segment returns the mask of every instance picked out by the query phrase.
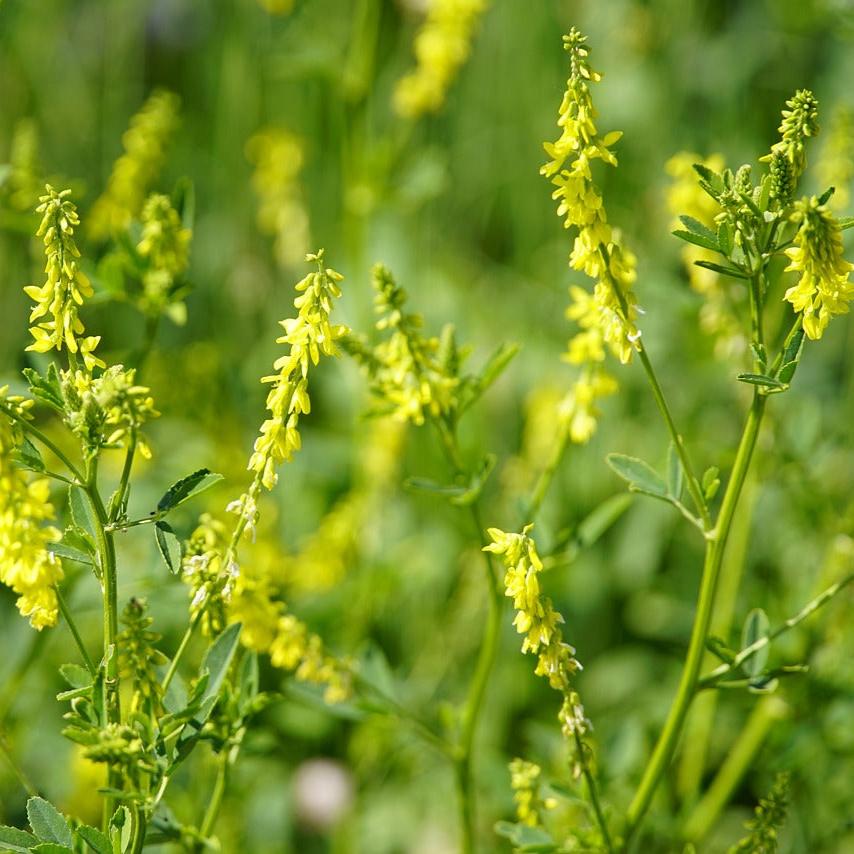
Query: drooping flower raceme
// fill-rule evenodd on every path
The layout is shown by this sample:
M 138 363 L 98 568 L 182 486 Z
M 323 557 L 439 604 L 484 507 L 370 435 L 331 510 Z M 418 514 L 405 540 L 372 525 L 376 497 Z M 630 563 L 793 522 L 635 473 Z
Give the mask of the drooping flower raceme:
M 841 231 L 838 223 L 825 205 L 821 205 L 815 196 L 795 202 L 792 219 L 799 227 L 794 239 L 795 245 L 785 250 L 791 262 L 786 270 L 800 273 L 800 281 L 785 292 L 785 299 L 791 303 L 795 311 L 802 314 L 803 326 L 808 338 L 820 339 L 832 316 L 849 312 L 849 304 L 854 296 L 854 287 L 848 278 L 854 266 L 844 258 Z
M 59 606 L 54 586 L 64 577 L 60 561 L 47 547 L 60 539 L 60 531 L 46 523 L 54 518 L 54 510 L 50 500 L 48 479 L 44 478 L 29 479 L 25 472 L 15 465 L 13 456 L 19 440 L 15 426 L 7 414 L 11 410 L 19 418 L 25 418 L 31 402 L 7 394 L 8 387 L 0 388 L 0 580 L 18 595 L 17 606 L 22 615 L 29 617 L 31 625 L 38 630 L 56 624 Z
M 26 349 L 44 353 L 54 349 L 60 351 L 66 347 L 73 362 L 79 352 L 88 371 L 106 365 L 93 354 L 101 338 L 84 336 L 84 326 L 78 315 L 78 310 L 86 298 L 94 294 L 91 284 L 78 265 L 79 252 L 74 239 L 74 228 L 80 223 L 76 208 L 69 198 L 71 190 L 56 191 L 48 184 L 36 210 L 43 215 L 37 234 L 43 240 L 46 258 L 46 282 L 40 286 L 35 285 L 24 288 L 25 293 L 35 302 L 30 315 L 30 331 L 35 341 Z
M 610 147 L 622 136 L 618 131 L 600 136 L 595 125 L 596 114 L 589 85 L 602 79 L 589 65 L 586 38 L 573 28 L 563 43 L 570 56 L 570 74 L 559 112 L 560 138 L 543 146 L 551 159 L 540 170 L 556 187 L 552 197 L 559 201 L 558 215 L 564 218 L 565 227 L 578 229 L 569 261 L 571 267 L 584 273 L 596 282 L 592 295 L 580 287 L 573 287 L 567 316 L 582 328 L 569 345 L 566 360 L 582 368 L 575 390 L 568 396 L 565 407 L 565 419 L 573 441 L 584 442 L 590 438 L 596 426 L 596 399 L 615 390 L 614 382 L 602 378 L 606 346 L 623 364 L 629 361 L 639 334 L 634 324 L 637 311 L 632 286 L 636 276 L 634 255 L 624 247 L 619 234 L 608 222 L 602 196 L 592 177 L 591 166 L 596 159 L 613 166 L 618 162 Z
M 131 220 L 139 215 L 150 186 L 159 173 L 164 163 L 167 145 L 178 124 L 180 100 L 176 94 L 165 90 L 157 90 L 151 94 L 142 107 L 132 118 L 128 129 L 122 137 L 124 152 L 115 162 L 104 193 L 95 201 L 88 222 L 89 232 L 94 239 L 105 239 L 127 227 Z
M 426 113 L 439 111 L 444 101 L 448 90 L 459 70 L 468 58 L 475 29 L 487 6 L 487 0 L 432 0 L 425 22 L 415 37 L 414 50 L 417 63 L 416 68 L 398 82 L 394 95 L 394 105 L 398 114 L 407 118 L 417 118 Z
M 261 484 L 268 490 L 274 487 L 277 479 L 276 467 L 289 459 L 300 446 L 298 427 L 299 415 L 310 411 L 307 378 L 310 364 L 317 365 L 321 354 L 331 356 L 336 354 L 336 342 L 346 331 L 344 326 L 331 324 L 330 317 L 334 299 L 342 295 L 338 283 L 344 278 L 333 269 L 324 267 L 322 250 L 306 257 L 317 264 L 317 269 L 298 283 L 296 289 L 300 294 L 293 303 L 298 310 L 297 317 L 280 321 L 285 333 L 276 342 L 288 345 L 288 352 L 274 363 L 276 374 L 264 377 L 262 381 L 272 385 L 266 401 L 270 416 L 263 424 L 248 466 L 259 476 Z
M 584 734 L 590 727 L 579 698 L 572 685 L 572 678 L 582 665 L 574 658 L 575 649 L 564 641 L 559 625 L 565 621 L 554 608 L 550 599 L 542 595 L 539 580 L 543 565 L 538 555 L 535 542 L 527 535 L 533 526 L 527 525 L 521 533 L 507 533 L 495 528 L 487 529 L 492 542 L 483 549 L 501 556 L 506 569 L 504 583 L 506 596 L 512 599 L 516 614 L 513 625 L 524 638 L 521 651 L 534 653 L 538 659 L 535 673 L 547 679 L 551 687 L 562 694 L 563 701 L 559 716 L 563 732 L 567 737 Z

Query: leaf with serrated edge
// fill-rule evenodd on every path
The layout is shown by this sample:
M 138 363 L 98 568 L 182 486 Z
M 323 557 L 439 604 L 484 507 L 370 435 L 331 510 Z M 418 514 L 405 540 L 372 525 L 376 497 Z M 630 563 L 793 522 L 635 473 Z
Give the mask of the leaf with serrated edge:
M 162 513 L 167 512 L 216 484 L 223 479 L 222 475 L 212 472 L 207 467 L 196 471 L 173 484 L 160 499 L 157 506 L 157 510 Z
M 41 840 L 71 847 L 72 843 L 71 829 L 66 819 L 51 803 L 40 797 L 33 797 L 28 800 L 26 809 L 29 822 L 35 835 Z

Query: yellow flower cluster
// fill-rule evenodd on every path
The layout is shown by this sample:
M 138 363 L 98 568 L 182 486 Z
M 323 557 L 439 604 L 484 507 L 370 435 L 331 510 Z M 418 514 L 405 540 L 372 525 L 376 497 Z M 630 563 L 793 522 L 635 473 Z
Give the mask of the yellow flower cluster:
M 88 226 L 90 235 L 97 240 L 105 239 L 122 230 L 140 213 L 149 187 L 161 170 L 165 157 L 166 148 L 178 122 L 180 99 L 176 94 L 165 90 L 157 90 L 151 94 L 140 110 L 132 117 L 129 128 L 122 137 L 124 152 L 115 162 L 104 193 L 96 200 L 90 215 Z
M 114 447 L 121 446 L 129 433 L 136 433 L 137 448 L 146 459 L 151 458 L 151 451 L 145 439 L 138 431 L 147 420 L 158 416 L 149 388 L 135 384 L 135 369 L 125 370 L 122 365 L 108 367 L 98 378 L 81 370 L 62 372 L 61 382 L 65 405 L 65 420 L 69 427 L 89 448 Z
M 174 302 L 176 280 L 186 271 L 189 261 L 189 248 L 192 232 L 182 226 L 181 220 L 167 195 L 153 194 L 146 200 L 141 214 L 142 232 L 137 248 L 138 253 L 148 263 L 143 278 L 142 310 L 157 316 L 168 306 L 173 306 L 172 316 L 179 319 L 187 317 L 183 304 Z M 175 313 L 174 305 L 181 305 L 180 309 Z
M 329 322 L 334 299 L 342 295 L 338 283 L 344 278 L 333 269 L 323 266 L 323 250 L 317 253 L 308 255 L 306 260 L 317 263 L 317 270 L 308 275 L 295 286 L 300 295 L 293 301 L 299 315 L 280 322 L 286 333 L 276 341 L 289 346 L 288 352 L 274 363 L 275 374 L 261 379 L 272 386 L 267 398 L 267 408 L 272 416 L 263 423 L 248 465 L 265 488 L 272 489 L 277 481 L 276 467 L 291 458 L 293 452 L 301 448 L 298 429 L 299 415 L 310 411 L 307 381 L 309 364 L 317 365 L 321 353 L 330 356 L 337 353 L 335 343 L 346 331 L 344 326 L 334 326 Z
M 424 336 L 421 330 L 423 321 L 420 315 L 405 313 L 406 292 L 397 285 L 390 271 L 380 263 L 373 268 L 373 283 L 375 291 L 375 308 L 381 319 L 375 324 L 379 330 L 388 330 L 391 334 L 370 352 L 353 351 L 353 355 L 364 364 L 371 376 L 372 390 L 388 407 L 388 414 L 398 421 L 409 421 L 417 425 L 423 424 L 427 415 L 435 417 L 452 410 L 456 405 L 459 379 L 441 359 L 441 341 L 437 338 Z
M 691 287 L 705 299 L 699 315 L 701 328 L 715 340 L 715 352 L 721 358 L 730 358 L 745 351 L 746 343 L 738 318 L 731 308 L 724 282 L 717 272 L 694 264 L 697 260 L 716 261 L 718 256 L 713 251 L 685 242 L 681 251 L 683 262 Z M 676 217 L 680 215 L 690 216 L 712 229 L 716 228 L 714 219 L 721 209 L 716 201 L 699 186 L 693 165 L 698 163 L 719 174 L 725 167 L 723 156 L 715 153 L 705 159 L 694 153 L 683 151 L 673 156 L 664 167 L 673 180 L 666 192 L 666 201 L 669 212 Z M 672 228 L 683 228 L 678 218 L 672 221 Z
M 583 735 L 590 727 L 577 693 L 572 689 L 571 678 L 582 667 L 574 657 L 575 650 L 564 641 L 559 625 L 564 622 L 562 616 L 554 609 L 551 600 L 541 594 L 539 575 L 543 568 L 535 543 L 528 535 L 533 525 L 528 525 L 519 533 L 507 533 L 495 528 L 487 529 L 492 542 L 483 549 L 501 556 L 506 569 L 504 583 L 506 596 L 512 599 L 516 613 L 514 624 L 519 634 L 525 635 L 521 652 L 537 654 L 538 660 L 534 673 L 547 679 L 551 687 L 562 694 L 563 701 L 559 716 L 563 733 L 568 737 L 575 734 Z
M 325 696 L 328 702 L 339 702 L 350 695 L 350 671 L 347 665 L 326 654 L 321 639 L 294 616 L 288 613 L 285 604 L 278 596 L 280 590 L 267 568 L 253 560 L 239 568 L 226 543 L 226 526 L 205 513 L 190 540 L 182 565 L 183 580 L 190 586 L 193 598 L 191 610 L 196 612 L 205 602 L 204 627 L 209 634 L 216 634 L 228 623 L 241 623 L 241 643 L 248 649 L 270 655 L 273 666 L 293 672 L 298 680 L 325 686 Z M 235 508 L 243 518 L 250 512 L 257 519 L 257 511 L 241 506 Z M 221 587 L 222 596 L 210 596 L 211 592 Z M 220 585 L 225 576 L 225 586 Z
M 78 266 L 79 251 L 74 240 L 74 228 L 80 223 L 76 208 L 69 198 L 70 190 L 55 191 L 50 185 L 46 185 L 46 193 L 39 198 L 41 203 L 36 210 L 43 215 L 36 235 L 43 239 L 46 258 L 46 280 L 43 286 L 32 285 L 23 289 L 35 303 L 30 314 L 30 331 L 35 341 L 26 349 L 44 353 L 54 349 L 61 351 L 63 346 L 67 347 L 73 365 L 77 352 L 82 356 L 86 369 L 90 372 L 95 366 L 104 367 L 104 363 L 94 355 L 100 337 L 84 337 L 84 326 L 78 315 L 78 310 L 84 299 L 93 295 L 91 283 Z
M 796 312 L 802 313 L 803 327 L 808 337 L 816 341 L 821 337 L 832 316 L 848 313 L 850 301 L 854 298 L 854 288 L 848 278 L 854 266 L 844 258 L 841 232 L 838 223 L 825 205 L 820 205 L 816 196 L 795 202 L 792 219 L 799 227 L 794 239 L 794 245 L 784 251 L 791 261 L 786 270 L 799 272 L 801 276 L 797 284 L 786 291 L 785 296 Z
M 556 187 L 552 197 L 559 201 L 558 215 L 564 218 L 565 227 L 577 229 L 569 264 L 596 281 L 592 295 L 580 287 L 573 287 L 567 316 L 579 325 L 580 331 L 570 342 L 565 359 L 572 364 L 584 367 L 573 391 L 566 400 L 565 411 L 572 441 L 587 442 L 595 429 L 597 414 L 594 400 L 614 391 L 614 382 L 603 370 L 606 346 L 623 364 L 629 361 L 640 334 L 634 324 L 637 311 L 632 286 L 636 278 L 636 258 L 622 244 L 620 235 L 608 222 L 602 196 L 592 177 L 591 165 L 597 159 L 614 166 L 618 162 L 610 147 L 619 140 L 621 132 L 612 132 L 600 137 L 595 124 L 596 113 L 589 84 L 601 80 L 601 75 L 589 66 L 586 38 L 574 28 L 563 40 L 570 57 L 570 74 L 559 112 L 560 137 L 554 142 L 543 144 L 550 159 L 540 170 Z
M 782 138 L 772 146 L 770 154 L 760 158 L 763 162 L 773 162 L 774 155 L 783 155 L 792 167 L 792 183 L 796 184 L 806 167 L 805 143 L 807 139 L 818 134 L 818 101 L 810 90 L 798 90 L 793 97 L 786 102 L 787 109 L 782 111 L 782 122 L 778 129 Z
M 415 69 L 406 75 L 398 82 L 394 94 L 394 106 L 398 114 L 406 118 L 417 118 L 426 113 L 439 111 L 444 101 L 448 90 L 459 70 L 468 58 L 475 29 L 480 18 L 487 6 L 486 0 L 432 0 L 424 23 L 415 37 L 414 50 L 417 64 Z
M 838 211 L 847 209 L 851 196 L 851 186 L 854 181 L 854 109 L 843 103 L 836 108 L 831 119 L 821 156 L 817 163 L 817 172 L 821 186 L 836 188 L 828 202 L 828 206 Z
M 541 770 L 539 765 L 520 758 L 515 758 L 510 762 L 509 767 L 511 774 L 511 783 L 518 821 L 526 826 L 535 827 L 540 826 L 542 809 L 552 809 L 556 805 L 552 799 L 543 800 L 537 792 Z
M 309 219 L 298 178 L 304 163 L 303 147 L 298 138 L 285 130 L 271 128 L 253 135 L 246 144 L 246 155 L 255 168 L 251 181 L 253 189 L 259 200 L 257 223 L 261 232 L 274 237 L 274 252 L 277 263 L 283 267 L 294 266 L 304 258 L 309 246 Z
M 58 605 L 55 586 L 63 577 L 62 567 L 58 558 L 48 550 L 48 544 L 59 540 L 61 535 L 56 528 L 41 524 L 54 519 L 54 510 L 50 501 L 49 481 L 45 478 L 28 479 L 25 473 L 14 465 L 13 459 L 18 437 L 11 421 L 4 412 L 0 411 L 0 582 L 8 586 L 18 595 L 17 606 L 22 615 L 29 617 L 31 625 L 38 630 L 56 623 L 58 616 Z M 21 416 L 31 402 L 7 396 L 8 388 L 0 388 L 0 410 L 11 408 Z

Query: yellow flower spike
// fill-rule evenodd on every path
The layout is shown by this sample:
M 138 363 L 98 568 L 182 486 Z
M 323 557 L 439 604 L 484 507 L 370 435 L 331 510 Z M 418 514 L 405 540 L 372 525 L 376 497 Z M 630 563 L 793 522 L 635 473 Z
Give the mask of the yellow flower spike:
M 542 826 L 541 813 L 543 809 L 549 808 L 549 804 L 543 801 L 538 794 L 539 779 L 541 775 L 541 769 L 538 765 L 517 757 L 508 764 L 511 774 L 511 786 L 516 807 L 516 812 L 519 822 L 530 827 Z
M 276 467 L 291 458 L 301 445 L 298 429 L 299 414 L 311 411 L 306 380 L 310 363 L 317 365 L 321 354 L 331 356 L 337 353 L 335 342 L 346 332 L 345 327 L 331 324 L 329 316 L 335 299 L 342 295 L 338 284 L 343 278 L 339 273 L 325 266 L 322 251 L 307 255 L 305 260 L 316 263 L 317 269 L 295 285 L 299 295 L 293 302 L 298 311 L 297 317 L 280 321 L 285 333 L 276 342 L 289 346 L 288 352 L 274 362 L 274 369 L 279 372 L 261 379 L 272 386 L 267 398 L 267 408 L 271 415 L 263 424 L 248 466 L 256 475 L 263 487 L 269 490 L 275 486 L 277 480 Z
M 591 164 L 597 159 L 615 167 L 618 161 L 610 148 L 621 138 L 621 132 L 615 131 L 600 135 L 596 126 L 596 114 L 589 85 L 601 81 L 601 75 L 589 66 L 586 37 L 574 28 L 564 39 L 564 46 L 570 56 L 570 74 L 559 111 L 560 138 L 543 144 L 549 159 L 539 171 L 555 185 L 553 197 L 558 203 L 557 214 L 564 219 L 564 227 L 577 230 L 569 258 L 570 268 L 583 272 L 596 282 L 591 294 L 578 286 L 572 286 L 568 317 L 579 325 L 580 331 L 570 340 L 565 360 L 582 368 L 582 374 L 564 404 L 565 422 L 572 442 L 587 442 L 595 430 L 598 412 L 592 401 L 611 392 L 614 382 L 596 366 L 604 360 L 606 348 L 623 363 L 630 361 L 640 334 L 635 325 L 637 310 L 632 287 L 636 277 L 636 258 L 623 245 L 619 232 L 609 224 L 602 196 L 592 177 Z
M 36 211 L 43 216 L 36 236 L 43 238 L 46 260 L 44 285 L 24 287 L 24 291 L 35 303 L 30 313 L 31 333 L 34 339 L 27 349 L 43 353 L 55 349 L 60 352 L 66 346 L 73 361 L 79 351 L 89 372 L 95 367 L 105 367 L 105 363 L 93 354 L 100 339 L 96 337 L 84 337 L 84 326 L 77 313 L 85 299 L 93 295 L 92 285 L 77 264 L 80 254 L 74 239 L 74 229 L 80 222 L 75 205 L 69 198 L 71 191 L 67 189 L 58 192 L 47 184 Z
M 487 8 L 487 0 L 432 0 L 425 22 L 416 35 L 414 43 L 414 51 L 417 63 L 415 69 L 400 79 L 395 89 L 393 101 L 396 112 L 404 118 L 415 119 L 429 112 L 437 112 L 444 103 L 447 92 L 459 70 L 467 60 L 471 50 L 471 44 L 478 21 Z
M 784 251 L 791 261 L 786 270 L 799 272 L 801 276 L 797 284 L 786 291 L 784 299 L 791 303 L 795 311 L 801 313 L 805 334 L 814 341 L 821 338 L 831 318 L 836 315 L 848 313 L 850 301 L 854 298 L 854 287 L 848 278 L 854 266 L 844 258 L 841 232 L 838 223 L 825 205 L 820 205 L 816 196 L 795 202 L 792 220 L 800 225 L 792 246 Z
M 562 692 L 563 702 L 559 716 L 564 736 L 583 735 L 590 727 L 577 695 L 571 686 L 571 677 L 582 667 L 574 657 L 575 650 L 564 642 L 559 626 L 564 622 L 563 618 L 554 608 L 551 601 L 541 595 L 537 576 L 544 569 L 534 541 L 528 534 L 533 526 L 528 524 L 521 533 L 508 533 L 496 528 L 489 528 L 487 532 L 492 541 L 482 549 L 501 556 L 505 567 L 505 595 L 512 599 L 516 613 L 513 623 L 518 633 L 524 635 L 522 652 L 537 654 L 536 675 L 546 678 L 553 689 Z
M 116 160 L 105 191 L 94 203 L 88 222 L 89 232 L 93 239 L 103 240 L 126 228 L 130 221 L 140 214 L 148 189 L 159 173 L 164 163 L 167 145 L 178 124 L 180 98 L 174 93 L 164 90 L 157 90 L 151 94 L 139 111 L 132 117 L 129 128 L 122 137 L 124 153 Z

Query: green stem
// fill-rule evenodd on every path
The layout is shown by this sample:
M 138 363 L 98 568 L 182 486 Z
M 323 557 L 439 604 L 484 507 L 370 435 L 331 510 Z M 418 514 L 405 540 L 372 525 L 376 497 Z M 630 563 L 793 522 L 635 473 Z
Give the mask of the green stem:
M 229 762 L 229 752 L 224 749 L 219 756 L 220 760 L 212 794 L 199 831 L 203 837 L 208 837 L 212 833 L 226 791 L 227 785 Z
M 93 679 L 97 677 L 97 670 L 92 661 L 87 651 L 75 622 L 64 598 L 58 587 L 54 586 L 54 591 L 57 598 L 59 609 L 69 628 L 77 645 L 88 671 L 92 675 Z
M 103 715 L 105 724 L 121 722 L 117 638 L 118 632 L 117 569 L 114 536 L 106 530 L 108 516 L 98 489 L 97 478 L 97 457 L 93 457 L 88 464 L 84 490 L 96 519 L 95 534 L 99 557 L 103 594 L 103 650 L 105 674 Z M 111 788 L 121 788 L 122 781 L 120 771 L 111 765 L 108 769 L 108 783 Z M 106 829 L 115 807 L 114 796 L 106 795 L 104 802 L 104 825 Z
M 756 443 L 766 401 L 765 396 L 755 393 L 737 452 L 732 473 L 725 492 L 716 526 L 707 536 L 706 553 L 697 606 L 690 642 L 677 693 L 662 731 L 627 814 L 626 849 L 637 831 L 650 804 L 661 777 L 668 769 L 687 715 L 697 690 L 699 673 L 710 624 L 723 556 L 735 512 L 749 468 Z
M 497 656 L 500 643 L 504 597 L 497 579 L 496 570 L 490 552 L 483 552 L 489 596 L 489 611 L 477 661 L 462 711 L 459 740 L 456 747 L 455 770 L 459 801 L 463 854 L 472 854 L 475 850 L 475 798 L 473 790 L 472 757 L 474 740 L 490 675 Z M 442 419 L 433 419 L 439 433 L 447 458 L 456 476 L 464 474 L 465 470 L 455 432 L 452 426 Z M 478 542 L 485 546 L 485 529 L 480 516 L 479 501 L 470 504 L 470 511 Z
M 698 681 L 698 689 L 704 689 L 714 687 L 729 673 L 739 668 L 751 657 L 770 644 L 777 638 L 802 622 L 813 613 L 830 601 L 848 585 L 854 581 L 854 573 L 846 576 L 836 583 L 832 585 L 807 604 L 802 610 L 779 626 L 773 631 L 741 650 L 730 663 L 724 663 Z
M 608 854 L 613 854 L 614 848 L 599 798 L 595 777 L 590 769 L 585 751 L 586 747 L 579 733 L 576 729 L 573 733 L 577 752 L 581 762 L 582 773 L 586 783 L 591 804 L 602 835 L 602 839 Z
M 535 485 L 530 501 L 526 509 L 525 522 L 534 521 L 562 460 L 569 442 L 569 427 L 563 426 L 560 430 L 557 440 L 554 445 L 551 455 L 546 465 L 542 470 Z
M 746 725 L 735 742 L 729 754 L 703 797 L 685 824 L 683 835 L 687 841 L 699 842 L 708 834 L 723 809 L 729 801 L 735 789 L 755 758 L 773 724 L 786 715 L 789 707 L 777 696 L 769 696 L 761 699 L 752 712 Z
M 53 453 L 66 467 L 81 485 L 86 481 L 85 477 L 76 466 L 72 463 L 64 452 L 50 439 L 30 422 L 18 416 L 13 411 L 1 406 L 3 412 L 10 418 L 14 420 L 28 433 L 35 438 Z
M 117 520 L 122 507 L 124 505 L 129 487 L 129 481 L 136 449 L 138 436 L 136 428 L 132 428 L 121 475 L 114 506 L 110 508 L 110 516 L 108 529 L 111 533 L 113 529 L 112 526 Z

